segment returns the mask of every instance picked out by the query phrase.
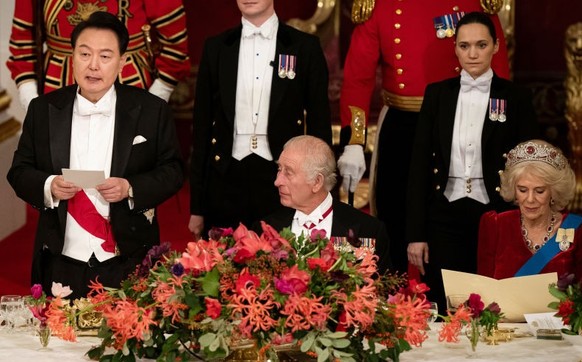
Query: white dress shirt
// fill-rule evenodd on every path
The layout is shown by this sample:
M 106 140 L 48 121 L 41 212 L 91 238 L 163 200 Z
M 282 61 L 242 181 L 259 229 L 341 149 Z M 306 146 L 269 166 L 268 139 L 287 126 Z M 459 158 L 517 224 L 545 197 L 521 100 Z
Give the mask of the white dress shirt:
M 243 28 L 240 45 L 238 65 L 236 95 L 234 141 L 232 155 L 235 159 L 240 160 L 252 153 L 256 154 L 267 160 L 273 160 L 267 137 L 269 107 L 270 101 L 272 76 L 273 76 L 277 34 L 279 22 L 277 16 L 274 14 L 258 28 L 243 17 L 242 22 Z M 252 137 L 256 137 L 256 149 L 252 145 Z
M 116 93 L 114 85 L 97 103 L 92 103 L 78 93 L 74 102 L 71 135 L 70 168 L 80 170 L 103 170 L 107 179 L 110 175 L 115 124 Z M 80 226 L 71 215 L 67 214 L 64 245 L 62 254 L 81 261 L 88 261 L 93 253 L 100 262 L 116 256 L 114 253 L 106 252 L 100 245 L 106 240 L 95 237 Z M 109 218 L 109 205 L 95 189 L 83 189 L 100 214 L 105 218 Z
M 298 210 L 296 210 L 291 227 L 291 231 L 298 236 L 302 233 L 309 238 L 313 229 L 324 230 L 326 234 L 326 237 L 330 238 L 332 229 L 333 211 L 332 207 L 333 203 L 333 198 L 329 192 L 325 200 L 308 215 Z M 324 218 L 324 214 L 329 211 L 329 212 Z
M 449 177 L 444 194 L 450 202 L 466 197 L 473 199 L 484 204 L 488 204 L 489 200 L 483 179 L 481 137 L 487 110 L 491 83 L 494 72 L 490 69 L 477 79 L 473 79 L 464 69 L 461 73 L 461 89 L 459 93 L 454 123 L 449 173 Z M 464 83 L 473 85 L 462 85 Z

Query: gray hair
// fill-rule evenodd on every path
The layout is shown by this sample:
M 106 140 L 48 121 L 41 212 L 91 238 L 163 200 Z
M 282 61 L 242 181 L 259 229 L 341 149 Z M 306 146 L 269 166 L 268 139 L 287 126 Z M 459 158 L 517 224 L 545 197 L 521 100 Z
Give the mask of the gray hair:
M 521 176 L 528 173 L 541 179 L 543 183 L 549 187 L 552 200 L 555 201 L 550 206 L 553 211 L 559 211 L 565 208 L 575 195 L 576 181 L 574 172 L 567 162 L 565 168 L 559 169 L 550 164 L 536 160 L 527 160 L 506 167 L 504 172 L 500 175 L 501 183 L 500 195 L 506 202 L 515 202 L 516 198 L 515 193 L 515 189 L 517 181 Z M 538 140 L 534 140 L 531 142 L 551 147 L 561 154 L 561 151 L 557 148 L 544 141 Z
M 308 181 L 313 182 L 319 173 L 324 177 L 324 185 L 327 191 L 331 191 L 336 183 L 336 165 L 335 156 L 332 150 L 328 144 L 322 140 L 316 137 L 308 135 L 292 137 L 284 146 L 284 149 L 292 149 L 300 152 L 304 155 L 303 170 L 307 176 Z

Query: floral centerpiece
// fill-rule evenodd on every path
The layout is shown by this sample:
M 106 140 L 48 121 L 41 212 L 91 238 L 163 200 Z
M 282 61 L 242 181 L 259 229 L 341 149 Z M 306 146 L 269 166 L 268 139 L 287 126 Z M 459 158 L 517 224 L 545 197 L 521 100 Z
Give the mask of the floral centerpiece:
M 499 320 L 503 317 L 499 305 L 495 302 L 490 303 L 486 308 L 479 294 L 471 293 L 467 301 L 458 306 L 455 312 L 447 311 L 447 316 L 443 318 L 444 322 L 439 333 L 439 341 L 454 342 L 459 342 L 459 337 L 463 326 L 468 326 L 466 334 L 470 341 L 472 349 L 474 352 L 481 336 L 481 329 L 483 329 L 486 336 L 492 336 L 493 330 L 497 328 Z
M 400 353 L 420 345 L 426 338 L 428 307 L 424 293 L 427 289 L 424 284 L 409 283 L 404 276 L 377 273 L 376 256 L 365 249 L 338 247 L 317 230 L 308 237 L 296 237 L 286 228 L 280 234 L 264 222 L 261 236 L 241 225 L 236 229 L 213 229 L 209 239 L 190 243 L 182 254 L 170 251 L 166 244 L 151 250 L 141 266 L 117 289 L 105 288 L 97 282 L 92 283 L 89 298 L 96 310 L 102 313 L 104 321 L 99 334 L 103 343 L 88 352 L 91 359 L 132 361 L 137 357 L 155 358 L 159 360 L 186 360 L 193 356 L 206 360 L 226 358 L 237 346 L 252 344 L 267 358 L 275 359 L 277 346 L 294 345 L 321 361 L 376 361 L 389 358 L 397 360 Z
M 572 335 L 582 335 L 582 283 L 574 281 L 574 274 L 570 274 L 558 280 L 558 283 L 552 283 L 549 287 L 549 292 L 559 300 L 549 304 L 548 307 L 557 310 L 555 316 L 561 318 L 564 325 L 569 328 L 562 328 L 562 333 Z
M 40 284 L 34 284 L 31 288 L 31 295 L 26 298 L 26 303 L 33 316 L 39 321 L 38 330 L 38 334 L 43 347 L 47 346 L 51 335 L 51 331 L 48 322 L 50 314 L 49 310 L 51 306 L 51 299 L 44 292 Z M 56 283 L 52 282 L 51 293 L 59 298 L 64 298 L 72 293 L 69 287 L 63 287 L 61 283 Z

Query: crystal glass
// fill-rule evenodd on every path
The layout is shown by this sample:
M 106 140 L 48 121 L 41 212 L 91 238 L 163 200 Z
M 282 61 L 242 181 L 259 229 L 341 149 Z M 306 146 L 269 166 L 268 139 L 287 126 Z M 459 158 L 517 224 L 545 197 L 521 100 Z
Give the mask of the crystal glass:
M 452 313 L 456 312 L 458 306 L 464 303 L 468 300 L 468 296 L 463 294 L 451 294 L 453 295 L 449 295 L 446 297 L 447 305 L 447 309 Z
M 18 295 L 5 295 L 0 298 L 0 310 L 7 327 L 9 333 L 13 332 L 16 323 L 19 319 L 21 312 L 24 308 L 24 302 L 22 297 Z

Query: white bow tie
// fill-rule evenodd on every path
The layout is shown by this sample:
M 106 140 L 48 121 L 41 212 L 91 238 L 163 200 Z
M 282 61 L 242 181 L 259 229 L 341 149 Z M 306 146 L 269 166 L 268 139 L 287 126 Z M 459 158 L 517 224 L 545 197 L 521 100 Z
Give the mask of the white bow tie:
M 109 102 L 101 102 L 97 104 L 92 103 L 87 101 L 81 102 L 83 101 L 78 101 L 77 106 L 77 110 L 79 115 L 84 116 L 88 116 L 92 115 L 101 114 L 108 117 L 111 113 L 111 106 Z
M 461 86 L 461 91 L 466 92 L 467 92 L 473 89 L 477 89 L 483 93 L 488 93 L 490 89 L 490 84 L 491 80 L 489 79 L 483 79 L 477 80 L 465 78 L 462 77 L 460 82 Z
M 251 25 L 244 24 L 243 27 L 243 37 L 248 38 L 250 38 L 256 35 L 259 35 L 266 39 L 270 39 L 271 35 L 269 29 L 266 27 L 262 27 L 258 28 Z

